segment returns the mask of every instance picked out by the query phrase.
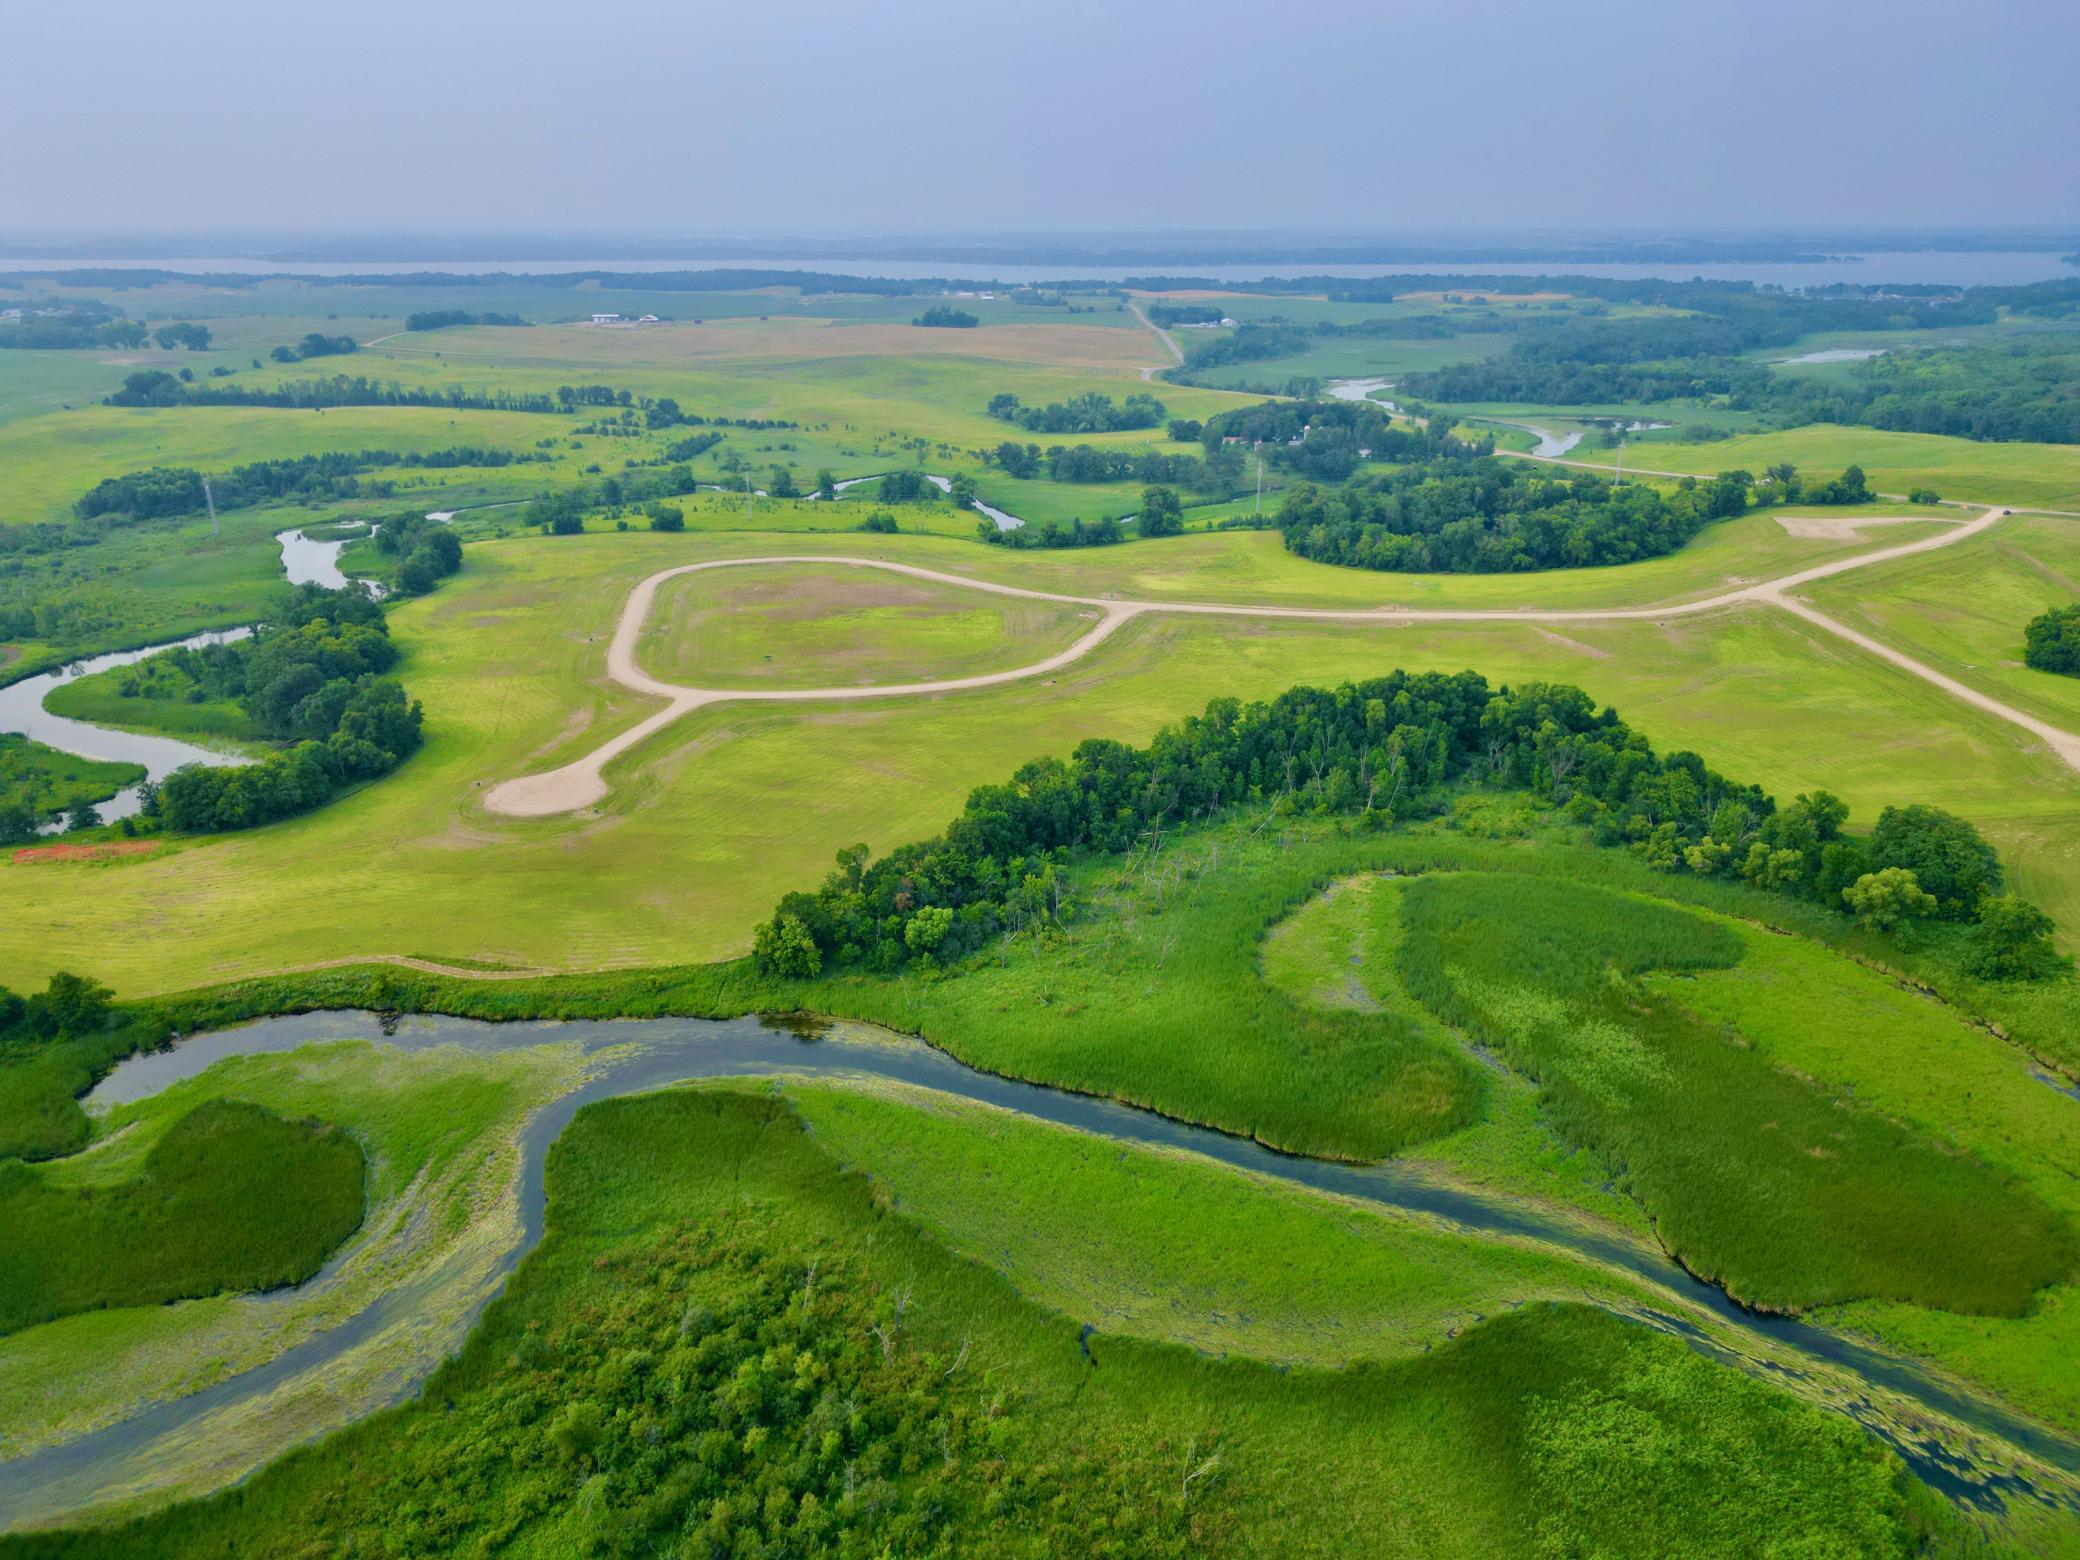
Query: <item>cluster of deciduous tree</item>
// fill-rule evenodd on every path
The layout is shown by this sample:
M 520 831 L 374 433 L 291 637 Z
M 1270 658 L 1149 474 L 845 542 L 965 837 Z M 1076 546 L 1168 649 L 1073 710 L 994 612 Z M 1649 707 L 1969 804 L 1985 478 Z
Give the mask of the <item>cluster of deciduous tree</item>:
M 113 992 L 93 979 L 59 971 L 50 977 L 43 992 L 22 996 L 0 985 L 0 1048 L 89 1035 L 105 1028 L 112 1011 Z
M 328 336 L 318 332 L 309 332 L 295 344 L 274 347 L 270 355 L 276 362 L 289 363 L 325 356 L 350 354 L 359 351 L 359 343 L 350 335 Z
M 1228 332 L 1210 335 L 1191 344 L 1181 372 L 1187 375 L 1230 364 L 1257 361 L 1295 355 L 1307 351 L 1311 343 L 1311 333 L 1304 327 L 1286 323 L 1247 322 Z
M 434 589 L 440 580 L 458 572 L 462 563 L 462 544 L 450 525 L 416 512 L 407 512 L 381 521 L 374 537 L 378 552 L 401 560 L 395 578 L 395 590 L 401 595 L 419 595 Z
M 489 311 L 475 312 L 459 309 L 442 309 L 415 312 L 408 315 L 405 322 L 406 330 L 415 332 L 462 326 L 480 325 L 524 327 L 528 322 L 516 314 Z
M 941 328 L 974 328 L 980 324 L 978 317 L 971 313 L 944 305 L 936 305 L 926 309 L 923 313 L 912 320 L 913 326 Z
M 2080 604 L 2051 608 L 2030 621 L 2025 630 L 2025 663 L 2034 669 L 2071 676 L 2080 676 Z
M 1119 521 L 1108 516 L 1089 522 L 1076 517 L 1066 523 L 1051 517 L 1038 523 L 1002 530 L 992 520 L 984 519 L 977 526 L 977 537 L 986 543 L 1018 550 L 1031 548 L 1052 549 L 1111 545 L 1127 539 Z
M 1210 455 L 1229 443 L 1256 447 L 1269 463 L 1316 481 L 1338 482 L 1349 476 L 1364 458 L 1399 463 L 1475 457 L 1492 452 L 1492 436 L 1456 437 L 1452 419 L 1433 416 L 1426 426 L 1393 426 L 1385 409 L 1370 401 L 1298 400 L 1254 405 L 1218 415 L 1204 423 L 1200 439 Z
M 635 469 L 620 475 L 604 476 L 596 483 L 546 491 L 529 504 L 522 521 L 557 535 L 581 534 L 584 517 L 589 511 L 602 509 L 613 512 L 695 492 L 698 484 L 690 467 L 682 463 L 658 469 Z
M 1134 393 L 1119 402 L 1102 393 L 1092 392 L 1042 407 L 1024 406 L 1016 395 L 1006 392 L 992 397 L 986 408 L 988 415 L 1032 432 L 1055 434 L 1126 431 L 1159 427 L 1168 414 L 1162 402 L 1147 393 Z
M 1675 551 L 1711 522 L 1744 512 L 1752 479 L 1745 472 L 1730 472 L 1706 482 L 1687 479 L 1668 495 L 1639 484 L 1620 486 L 1589 472 L 1562 477 L 1524 463 L 1483 458 L 1431 461 L 1356 479 L 1337 489 L 1304 483 L 1287 494 L 1276 520 L 1289 551 L 1317 561 L 1393 572 L 1500 572 L 1624 563 Z
M 1218 449 L 1207 458 L 1117 447 L 1081 444 L 1073 446 L 1052 446 L 1045 452 L 1044 474 L 1053 481 L 1077 483 L 1133 482 L 1178 484 L 1202 491 L 1230 487 L 1240 478 L 1241 456 L 1231 449 Z M 1017 447 L 1006 445 L 996 452 L 1000 465 L 1003 449 Z
M 464 467 L 499 468 L 551 459 L 546 454 L 462 446 L 423 452 L 339 451 L 249 463 L 207 477 L 216 508 L 227 510 L 280 501 L 323 502 L 357 497 L 388 496 L 390 484 L 362 482 L 359 472 L 395 467 L 441 469 Z M 74 512 L 84 519 L 111 514 L 143 519 L 203 512 L 205 474 L 195 469 L 155 467 L 103 480 L 74 503 Z
M 1860 466 L 1848 466 L 1839 477 L 1823 480 L 1808 480 L 1791 463 L 1778 463 L 1768 467 L 1754 491 L 1755 502 L 1765 507 L 1794 503 L 1812 505 L 1855 505 L 1873 501 L 1875 494 L 1868 488 L 1866 475 Z
M 1102 738 L 1083 742 L 1068 759 L 1034 760 L 1002 784 L 978 788 L 945 834 L 872 859 L 865 844 L 840 852 L 837 868 L 816 891 L 788 894 L 755 933 L 754 955 L 768 971 L 811 976 L 832 965 L 894 970 L 922 957 L 945 963 L 975 951 L 1005 931 L 1060 918 L 1073 909 L 1061 871 L 1077 853 L 1125 853 L 1164 830 L 1248 807 L 1389 821 L 1433 812 L 1451 788 L 1475 784 L 1529 790 L 1555 801 L 1601 843 L 1629 848 L 1660 871 L 1736 878 L 1888 925 L 1927 915 L 1979 923 L 1966 949 L 1967 965 L 1988 979 L 2047 975 L 2061 968 L 2041 912 L 2001 892 L 2000 863 L 1969 823 L 1929 807 L 1887 809 L 1866 841 L 1845 834 L 1846 806 L 1816 791 L 1781 809 L 1762 789 L 1720 777 L 1691 752 L 1657 755 L 1646 737 L 1569 685 L 1492 688 L 1478 673 L 1395 673 L 1330 690 L 1298 687 L 1265 704 L 1222 698 L 1138 748 Z
M 251 720 L 268 736 L 294 745 L 245 767 L 189 765 L 166 777 L 156 796 L 157 811 L 171 827 L 194 833 L 251 827 L 314 808 L 344 786 L 385 774 L 420 745 L 421 712 L 398 682 L 384 676 L 398 659 L 380 608 L 361 588 L 332 591 L 307 584 L 298 588 L 280 619 L 260 626 L 250 640 L 218 648 L 207 663 L 219 694 L 237 698 Z

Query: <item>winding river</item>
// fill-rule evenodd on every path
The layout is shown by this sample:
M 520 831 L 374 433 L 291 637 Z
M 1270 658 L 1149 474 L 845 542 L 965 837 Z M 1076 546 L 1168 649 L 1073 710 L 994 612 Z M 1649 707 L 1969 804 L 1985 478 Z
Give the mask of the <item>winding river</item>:
M 1650 1246 L 1531 1204 L 1446 1184 L 1406 1165 L 1356 1166 L 1291 1157 L 1244 1139 L 1107 1100 L 980 1072 L 920 1042 L 855 1024 L 824 1035 L 789 1021 L 657 1019 L 495 1024 L 428 1016 L 405 1018 L 385 1042 L 411 1051 L 451 1045 L 483 1053 L 576 1040 L 591 1063 L 587 1082 L 535 1114 L 521 1134 L 520 1237 L 501 1259 L 508 1274 L 541 1238 L 545 1215 L 544 1168 L 548 1148 L 580 1108 L 591 1102 L 704 1078 L 796 1076 L 871 1078 L 907 1084 L 1137 1146 L 1181 1150 L 1270 1179 L 1443 1221 L 1475 1235 L 1536 1241 L 1637 1279 L 1663 1301 L 1627 1314 L 1757 1375 L 1789 1385 L 1851 1416 L 1896 1449 L 1925 1481 L 1964 1503 L 1992 1510 L 2021 1499 L 2080 1511 L 2080 1445 L 1912 1362 L 1809 1322 L 1748 1311 Z M 318 1372 L 367 1340 L 412 1317 L 424 1294 L 408 1280 L 347 1320 L 260 1366 L 83 1436 L 0 1464 L 0 1527 L 55 1519 L 93 1502 L 102 1491 L 148 1484 L 155 1461 L 206 1430 L 210 1416 Z M 122 1061 L 85 1099 L 90 1111 L 146 1098 L 228 1057 L 281 1053 L 328 1040 L 378 1037 L 381 1021 L 367 1013 L 314 1013 L 269 1019 Z M 395 1400 L 417 1392 L 423 1371 L 395 1381 Z
M 250 764 L 251 757 L 163 735 L 126 731 L 57 715 L 44 708 L 45 697 L 58 686 L 100 672 L 138 663 L 165 650 L 232 642 L 251 636 L 249 625 L 81 659 L 52 672 L 24 678 L 0 688 L 0 732 L 18 732 L 46 746 L 81 757 L 141 764 L 147 771 L 146 781 L 156 785 L 181 766 L 198 763 L 224 766 Z M 312 540 L 300 526 L 276 533 L 286 578 L 291 585 L 310 583 L 330 589 L 343 589 L 349 581 L 338 564 L 343 549 L 372 535 L 373 527 L 337 541 Z M 137 815 L 142 799 L 142 784 L 128 787 L 95 807 L 104 823 Z M 445 523 L 453 518 L 454 510 L 431 513 L 428 518 Z M 380 597 L 381 585 L 363 582 Z M 44 830 L 59 833 L 62 823 Z
M 191 763 L 234 765 L 252 761 L 242 755 L 214 750 L 175 738 L 109 728 L 55 714 L 44 708 L 44 697 L 58 686 L 95 673 L 136 663 L 168 649 L 231 642 L 250 636 L 250 627 L 194 635 L 182 640 L 86 658 L 50 673 L 25 678 L 0 688 L 0 731 L 18 732 L 49 747 L 85 758 L 143 764 L 149 781 L 156 784 L 177 769 Z M 141 785 L 128 787 L 95 807 L 103 820 L 112 822 L 137 813 L 141 802 Z

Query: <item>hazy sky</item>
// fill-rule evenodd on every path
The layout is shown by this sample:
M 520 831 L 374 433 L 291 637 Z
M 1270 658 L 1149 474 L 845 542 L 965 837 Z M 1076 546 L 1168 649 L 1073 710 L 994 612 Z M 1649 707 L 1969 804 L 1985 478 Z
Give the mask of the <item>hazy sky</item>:
M 1595 0 L 1136 0 L 1013 5 L 942 0 L 709 0 L 494 0 L 71 0 L 12 9 L 5 27 L 8 87 L 0 96 L 0 230 L 564 228 L 686 232 L 1253 228 L 1396 230 L 2003 223 L 2055 226 L 2080 222 L 2080 5 L 2070 0 L 1657 0 L 1636 5 Z

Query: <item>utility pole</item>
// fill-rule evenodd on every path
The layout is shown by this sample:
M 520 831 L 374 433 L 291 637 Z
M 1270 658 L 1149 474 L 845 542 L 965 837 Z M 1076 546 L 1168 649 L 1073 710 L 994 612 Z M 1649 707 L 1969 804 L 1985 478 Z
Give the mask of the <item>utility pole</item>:
M 1261 439 L 1253 444 L 1253 453 L 1256 463 L 1256 479 L 1255 518 L 1261 519 L 1261 506 L 1263 486 L 1263 465 L 1261 455 Z
M 1623 479 L 1623 463 L 1626 446 L 1625 432 L 1621 426 L 1618 444 L 1617 471 L 1614 485 L 1622 485 Z
M 206 501 L 211 522 L 213 538 L 219 535 L 217 514 L 214 507 L 213 496 L 208 479 L 204 478 L 203 483 Z

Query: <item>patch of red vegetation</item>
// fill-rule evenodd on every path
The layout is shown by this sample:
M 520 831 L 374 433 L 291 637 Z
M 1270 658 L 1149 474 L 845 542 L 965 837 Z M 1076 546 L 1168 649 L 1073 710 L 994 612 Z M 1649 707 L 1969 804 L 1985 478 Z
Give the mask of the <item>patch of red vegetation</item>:
M 156 841 L 118 841 L 95 844 L 55 845 L 18 849 L 12 853 L 12 861 L 17 864 L 51 861 L 93 860 L 152 853 L 160 847 Z

